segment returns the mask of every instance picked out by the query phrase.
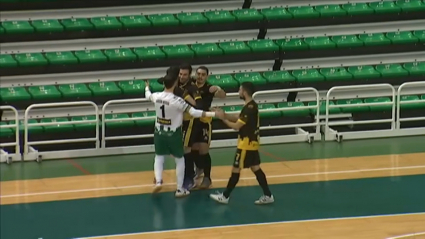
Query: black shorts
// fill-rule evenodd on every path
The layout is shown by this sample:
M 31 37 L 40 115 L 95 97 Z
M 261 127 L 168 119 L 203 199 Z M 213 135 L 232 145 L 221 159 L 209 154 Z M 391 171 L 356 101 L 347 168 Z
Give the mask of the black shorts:
M 237 149 L 234 160 L 233 166 L 237 168 L 251 168 L 249 167 L 260 165 L 261 161 L 260 157 L 259 152 L 258 150 L 249 150 Z
M 210 144 L 211 138 L 211 129 L 212 131 L 211 123 L 206 123 L 202 122 L 198 119 L 192 119 L 187 121 L 183 121 L 182 130 L 183 128 L 183 138 L 184 146 L 187 147 L 192 147 L 194 143 L 205 143 Z

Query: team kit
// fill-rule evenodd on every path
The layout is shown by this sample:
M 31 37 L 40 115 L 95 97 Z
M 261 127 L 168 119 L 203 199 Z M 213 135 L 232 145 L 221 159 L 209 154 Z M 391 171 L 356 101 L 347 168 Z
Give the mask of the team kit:
M 258 205 L 274 203 L 274 198 L 269 188 L 266 176 L 260 167 L 261 161 L 259 152 L 260 140 L 260 123 L 258 105 L 251 97 L 255 92 L 254 85 L 250 82 L 242 82 L 239 89 L 239 98 L 245 102 L 240 114 L 228 114 L 218 108 L 211 108 L 214 98 L 226 98 L 226 92 L 218 86 L 208 83 L 209 69 L 204 66 L 198 67 L 193 74 L 191 65 L 187 64 L 169 67 L 165 75 L 157 81 L 164 86 L 164 91 L 152 93 L 148 82 L 146 80 L 145 97 L 154 103 L 156 115 L 154 138 L 155 157 L 154 162 L 154 193 L 160 192 L 164 183 L 162 177 L 165 157 L 169 155 L 175 158 L 177 188 L 174 196 L 178 198 L 190 195 L 190 190 L 195 188 L 202 189 L 209 189 L 212 185 L 211 173 L 212 161 L 209 151 L 211 140 L 212 128 L 211 123 L 213 118 L 217 118 L 230 128 L 238 132 L 237 145 L 235 152 L 231 173 L 227 186 L 224 191 L 210 194 L 210 198 L 219 203 L 225 204 L 229 203 L 231 193 L 238 183 L 242 169 L 251 169 L 263 191 L 263 195 L 253 202 Z M 199 180 L 200 184 L 195 183 Z

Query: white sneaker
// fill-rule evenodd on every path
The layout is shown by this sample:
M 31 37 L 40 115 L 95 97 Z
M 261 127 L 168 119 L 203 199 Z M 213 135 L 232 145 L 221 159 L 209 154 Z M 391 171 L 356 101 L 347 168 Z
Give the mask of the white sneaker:
M 259 205 L 270 204 L 274 202 L 274 198 L 272 194 L 270 197 L 265 195 L 264 195 L 262 196 L 257 200 L 256 199 L 255 204 Z
M 185 189 L 177 189 L 175 193 L 175 197 L 179 198 L 187 196 L 190 194 L 190 191 Z
M 229 200 L 229 198 L 227 198 L 221 193 L 217 193 L 215 194 L 210 194 L 210 198 L 214 200 L 219 203 L 224 204 L 228 204 Z
M 162 189 L 162 180 L 161 182 L 157 182 L 154 186 L 153 191 L 153 193 L 157 193 L 161 191 Z

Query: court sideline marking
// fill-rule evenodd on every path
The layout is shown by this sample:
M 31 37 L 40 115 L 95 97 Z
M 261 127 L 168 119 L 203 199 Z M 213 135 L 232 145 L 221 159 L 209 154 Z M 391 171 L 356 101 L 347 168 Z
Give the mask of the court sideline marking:
M 286 178 L 290 177 L 311 176 L 321 175 L 338 174 L 358 173 L 367 172 L 381 171 L 398 170 L 417 169 L 421 168 L 425 168 L 425 165 L 418 165 L 416 166 L 395 167 L 387 168 L 361 169 L 355 170 L 336 171 L 322 172 L 307 173 L 295 174 L 287 174 L 275 175 L 267 176 L 268 179 L 275 178 Z M 17 194 L 11 195 L 1 195 L 0 198 L 4 198 L 23 197 L 43 195 L 61 194 L 97 191 L 104 191 L 122 189 L 139 188 L 152 187 L 152 184 L 143 184 L 141 185 L 134 185 L 114 187 L 97 188 L 93 188 L 74 190 L 69 190 L 55 191 L 36 193 Z M 239 180 L 256 180 L 256 177 L 244 177 Z M 217 179 L 213 181 L 220 182 L 227 182 L 228 178 L 224 179 Z M 164 183 L 164 185 L 175 185 L 175 183 Z
M 393 237 L 385 238 L 388 239 L 396 239 L 405 238 L 413 236 L 416 236 L 425 235 L 425 232 L 417 232 L 419 233 L 414 233 L 402 235 Z

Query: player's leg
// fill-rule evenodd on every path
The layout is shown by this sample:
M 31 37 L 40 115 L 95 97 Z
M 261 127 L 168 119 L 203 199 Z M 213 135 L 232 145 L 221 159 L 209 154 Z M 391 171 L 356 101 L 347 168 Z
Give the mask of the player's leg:
M 177 129 L 175 133 L 170 137 L 169 142 L 168 142 L 171 154 L 174 156 L 176 165 L 176 176 L 177 188 L 175 194 L 176 197 L 183 197 L 189 195 L 190 193 L 188 190 L 184 189 L 183 185 L 184 181 L 185 173 L 185 168 L 184 149 L 183 143 L 181 140 L 183 136 L 181 129 Z
M 211 157 L 209 153 L 209 150 L 211 138 L 212 128 L 210 123 L 202 123 L 202 133 L 201 138 L 197 141 L 199 141 L 199 161 L 202 162 L 201 165 L 204 173 L 204 177 L 199 187 L 199 188 L 204 189 L 206 189 L 210 187 L 212 183 L 211 176 L 211 170 L 212 166 Z
M 168 144 L 168 137 L 166 136 L 160 135 L 155 129 L 154 138 L 155 153 L 154 168 L 155 179 L 154 182 L 154 192 L 158 192 L 162 189 L 163 179 L 162 174 L 163 176 L 163 166 L 165 159 L 165 155 L 169 155 L 170 151 L 167 144 Z
M 184 155 L 185 166 L 184 181 L 184 187 L 187 189 L 191 189 L 195 186 L 194 179 L 195 172 L 194 169 L 194 156 L 191 152 L 191 148 L 193 144 L 194 139 L 193 137 L 196 133 L 196 123 L 195 119 L 190 119 L 192 120 L 184 121 L 183 124 L 183 133 Z
M 255 204 L 260 205 L 273 203 L 274 202 L 274 198 L 269 188 L 269 187 L 265 173 L 263 171 L 260 166 L 261 161 L 260 156 L 258 151 L 248 151 L 247 154 L 251 154 L 246 158 L 250 160 L 246 162 L 246 166 L 249 166 L 256 177 L 258 182 L 261 187 L 263 191 L 263 195 L 257 200 L 256 199 Z

